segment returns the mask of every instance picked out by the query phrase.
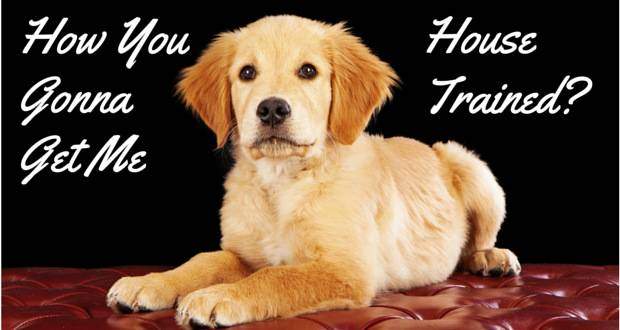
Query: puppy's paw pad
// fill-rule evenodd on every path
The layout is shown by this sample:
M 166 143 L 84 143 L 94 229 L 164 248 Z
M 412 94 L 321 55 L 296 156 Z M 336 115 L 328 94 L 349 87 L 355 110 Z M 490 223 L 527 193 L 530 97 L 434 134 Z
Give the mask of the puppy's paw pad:
M 146 313 L 153 312 L 153 310 L 149 308 L 142 306 L 138 306 L 138 312 L 142 313 Z
M 207 325 L 195 320 L 196 319 L 192 318 L 189 321 L 189 325 L 192 330 L 204 329 L 208 329 L 211 328 Z
M 497 267 L 492 269 L 488 272 L 490 277 L 499 277 L 503 275 L 503 269 L 501 267 Z
M 118 302 L 115 307 L 116 311 L 122 314 L 128 314 L 133 312 L 132 308 L 129 306 L 121 302 Z

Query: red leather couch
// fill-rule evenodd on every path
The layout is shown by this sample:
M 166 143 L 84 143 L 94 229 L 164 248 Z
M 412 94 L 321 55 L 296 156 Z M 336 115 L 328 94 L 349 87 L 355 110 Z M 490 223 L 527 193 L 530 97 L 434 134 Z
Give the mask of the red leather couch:
M 525 265 L 519 277 L 488 278 L 456 273 L 449 280 L 435 285 L 413 289 L 398 293 L 388 293 L 378 296 L 371 307 L 356 310 L 334 311 L 303 315 L 294 318 L 259 322 L 239 326 L 234 329 L 370 329 L 374 330 L 397 329 L 567 329 L 618 329 L 618 266 L 550 265 Z M 123 315 L 112 314 L 105 304 L 105 295 L 109 287 L 121 276 L 138 275 L 163 269 L 160 267 L 119 267 L 100 269 L 36 268 L 3 269 L 2 277 L 2 329 L 176 329 L 172 310 L 141 314 Z

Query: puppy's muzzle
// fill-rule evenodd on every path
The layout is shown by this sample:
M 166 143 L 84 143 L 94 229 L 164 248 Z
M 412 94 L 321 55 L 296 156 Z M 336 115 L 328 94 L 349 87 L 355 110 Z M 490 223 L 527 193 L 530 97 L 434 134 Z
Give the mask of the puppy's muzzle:
M 260 120 L 262 124 L 266 126 L 275 127 L 283 123 L 291 114 L 291 110 L 289 104 L 284 100 L 280 98 L 275 97 L 271 97 L 264 100 L 258 105 L 256 115 Z

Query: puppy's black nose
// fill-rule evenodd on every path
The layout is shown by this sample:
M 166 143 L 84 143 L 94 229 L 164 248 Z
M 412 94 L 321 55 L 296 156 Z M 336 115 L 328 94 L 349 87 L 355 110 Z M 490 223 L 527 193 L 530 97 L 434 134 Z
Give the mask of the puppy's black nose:
M 289 104 L 284 100 L 280 98 L 274 97 L 270 97 L 270 98 L 263 100 L 258 106 L 256 114 L 264 125 L 275 126 L 281 124 L 288 116 L 289 118 L 291 112 Z

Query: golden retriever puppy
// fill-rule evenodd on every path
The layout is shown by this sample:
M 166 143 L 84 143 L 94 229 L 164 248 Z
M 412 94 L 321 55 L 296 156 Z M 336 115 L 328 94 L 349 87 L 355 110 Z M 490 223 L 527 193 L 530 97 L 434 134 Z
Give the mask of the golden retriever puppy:
M 218 146 L 222 146 L 230 139 L 234 147 L 235 165 L 228 175 L 225 184 L 226 192 L 221 211 L 222 251 L 199 254 L 181 266 L 170 271 L 120 279 L 108 292 L 109 307 L 125 312 L 167 309 L 177 305 L 177 321 L 184 326 L 223 326 L 324 310 L 367 306 L 378 292 L 426 285 L 445 280 L 459 264 L 465 270 L 487 276 L 517 275 L 521 270 L 516 257 L 510 250 L 494 248 L 496 237 L 505 213 L 504 193 L 485 163 L 457 143 L 437 143 L 431 147 L 411 139 L 370 136 L 362 132 L 371 116 L 391 95 L 390 89 L 398 80 L 396 73 L 377 57 L 341 24 L 331 25 L 294 16 L 265 17 L 237 31 L 220 34 L 204 52 L 196 64 L 185 70 L 178 87 L 184 99 L 216 134 Z

